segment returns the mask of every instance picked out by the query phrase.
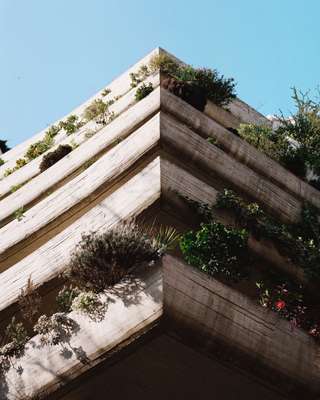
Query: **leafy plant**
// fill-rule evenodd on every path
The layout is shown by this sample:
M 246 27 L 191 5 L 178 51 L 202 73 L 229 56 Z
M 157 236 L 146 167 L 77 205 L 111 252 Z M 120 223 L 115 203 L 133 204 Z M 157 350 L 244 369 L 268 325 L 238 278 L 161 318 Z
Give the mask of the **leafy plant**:
M 195 232 L 191 231 L 184 234 L 180 241 L 180 247 L 186 261 L 190 264 L 211 275 L 219 275 L 234 281 L 238 281 L 247 277 L 249 272 L 248 267 L 248 247 L 247 249 L 248 234 L 246 230 L 242 229 L 227 228 L 220 223 L 212 221 L 206 224 L 202 223 L 199 230 Z
M 1 157 L 0 160 L 0 166 L 2 166 L 5 162 Z
M 100 99 L 96 99 L 86 108 L 83 114 L 84 119 L 87 121 L 93 120 L 93 119 L 98 123 L 105 125 L 112 121 L 114 117 L 114 112 L 109 111 L 109 107 L 114 103 L 114 100 L 109 100 L 108 102 L 104 102 L 104 101 Z
M 144 82 L 140 87 L 138 87 L 136 91 L 135 96 L 136 101 L 140 101 L 141 100 L 147 96 L 154 90 L 153 87 L 152 83 L 149 83 L 147 86 Z
M 171 57 L 166 54 L 162 53 L 155 55 L 150 59 L 149 66 L 151 72 L 156 72 L 158 69 L 161 72 L 171 75 L 175 75 L 177 72 L 179 66 L 178 65 Z
M 103 290 L 107 287 L 116 283 L 133 267 L 141 263 L 156 260 L 159 256 L 159 249 L 155 244 L 152 239 L 148 238 L 133 222 L 119 224 L 114 228 L 102 234 L 92 233 L 83 235 L 81 240 L 74 252 L 71 259 L 67 273 L 72 283 L 76 286 L 83 290 L 98 292 Z
M 59 128 L 62 129 L 64 129 L 68 136 L 76 132 L 79 128 L 83 126 L 83 123 L 78 121 L 79 119 L 79 117 L 75 115 L 70 115 L 65 121 L 61 121 L 59 124 Z
M 149 76 L 151 72 L 148 67 L 149 66 L 143 65 L 142 65 L 136 73 L 130 73 L 131 84 L 131 88 L 133 88 L 137 86 L 142 82 Z
M 59 145 L 55 150 L 44 155 L 40 164 L 39 168 L 41 172 L 42 172 L 49 168 L 60 160 L 68 154 L 73 150 L 71 146 L 66 144 L 67 145 Z

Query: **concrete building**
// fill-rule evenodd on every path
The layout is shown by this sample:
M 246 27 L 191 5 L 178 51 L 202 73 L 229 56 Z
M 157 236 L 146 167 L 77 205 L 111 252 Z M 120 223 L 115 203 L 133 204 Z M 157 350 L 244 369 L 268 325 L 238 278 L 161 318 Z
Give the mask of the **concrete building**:
M 61 276 L 82 233 L 93 231 L 101 232 L 110 229 L 122 220 L 135 217 L 144 223 L 162 223 L 183 231 L 194 227 L 194 217 L 179 195 L 198 201 L 212 203 L 221 189 L 229 187 L 256 201 L 284 222 L 296 221 L 304 201 L 320 206 L 320 193 L 231 132 L 229 128 L 237 129 L 241 122 L 269 124 L 269 120 L 238 98 L 224 109 L 208 101 L 203 113 L 160 86 L 163 77 L 158 70 L 147 74 L 139 85 L 152 83 L 153 91 L 139 102 L 135 98 L 137 87 L 131 88 L 130 73 L 135 73 L 156 54 L 167 54 L 161 49 L 156 49 L 70 114 L 81 117 L 88 106 L 95 100 L 112 100 L 107 114 L 108 124 L 92 120 L 78 126 L 72 135 L 62 129 L 55 136 L 47 153 L 62 144 L 72 144 L 74 150 L 41 174 L 39 168 L 43 156 L 35 158 L 8 174 L 7 170 L 14 169 L 31 145 L 44 138 L 45 130 L 2 155 L 5 164 L 0 167 L 0 314 L 2 332 L 13 316 L 20 318 L 19 296 L 31 277 L 43 300 L 43 311 L 48 310 L 63 283 Z M 73 400 L 110 399 L 194 399 L 245 400 L 316 399 L 320 392 L 320 347 L 308 334 L 258 304 L 236 288 L 210 277 L 185 263 L 178 251 L 166 255 L 152 267 L 143 266 L 131 276 L 116 284 L 111 293 L 104 294 L 110 299 L 103 320 L 94 321 L 85 315 L 72 311 L 70 315 L 77 325 L 77 331 L 62 345 L 41 345 L 39 336 L 31 337 L 22 355 L 2 374 L 0 399 L 27 399 L 38 398 Z M 268 242 L 253 243 L 254 251 L 273 268 L 286 269 L 288 263 Z M 295 269 L 292 273 L 301 276 L 301 271 Z

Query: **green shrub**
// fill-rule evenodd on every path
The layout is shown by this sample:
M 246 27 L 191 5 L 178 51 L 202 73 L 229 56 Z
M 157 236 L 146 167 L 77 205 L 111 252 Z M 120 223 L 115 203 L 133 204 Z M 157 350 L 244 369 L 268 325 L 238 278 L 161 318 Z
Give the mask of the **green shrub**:
M 49 135 L 45 135 L 45 138 L 30 145 L 26 152 L 24 156 L 27 160 L 27 162 L 29 162 L 46 152 L 48 150 L 53 146 L 54 142 L 53 138 Z
M 112 121 L 114 117 L 114 112 L 110 112 L 109 108 L 114 102 L 114 100 L 109 100 L 107 103 L 100 99 L 96 99 L 86 108 L 83 114 L 84 119 L 87 121 L 94 120 L 98 123 L 105 125 Z
M 155 72 L 159 70 L 164 73 L 171 75 L 175 75 L 177 71 L 179 66 L 178 65 L 171 57 L 165 54 L 161 53 L 162 54 L 155 55 L 150 59 L 149 66 L 151 72 Z
M 0 160 L 0 166 L 2 166 L 5 162 L 1 157 Z
M 144 82 L 140 87 L 138 87 L 136 91 L 135 96 L 136 101 L 140 101 L 141 100 L 147 96 L 153 91 L 153 87 L 152 83 L 149 83 L 147 86 Z
M 83 126 L 83 123 L 78 121 L 79 119 L 79 117 L 75 115 L 70 115 L 65 121 L 61 121 L 59 124 L 59 128 L 62 129 L 64 129 L 68 136 L 76 132 L 79 128 Z
M 143 65 L 142 65 L 136 73 L 130 73 L 131 84 L 131 88 L 135 88 L 139 84 L 145 80 L 150 74 L 151 72 L 148 67 L 149 66 Z
M 83 290 L 98 292 L 103 290 L 107 287 L 116 283 L 133 267 L 141 263 L 155 261 L 159 256 L 159 249 L 153 240 L 149 238 L 133 223 L 123 223 L 118 225 L 114 228 L 102 234 L 92 233 L 83 235 L 80 242 L 72 255 L 67 273 L 69 278 L 73 284 Z
M 238 229 L 228 228 L 217 222 L 212 221 L 206 224 L 202 224 L 200 229 L 196 232 L 191 231 L 183 235 L 180 241 L 180 247 L 184 257 L 187 262 L 210 275 L 218 275 L 236 281 L 246 278 L 249 272 L 248 267 L 248 249 L 247 247 L 248 235 L 245 229 Z
M 78 296 L 73 300 L 71 307 L 73 311 L 79 311 L 83 313 L 88 315 L 92 319 L 97 321 L 102 320 L 105 314 L 106 310 L 106 303 L 102 302 L 97 294 L 91 291 L 87 292 L 80 292 Z
M 72 151 L 73 149 L 71 146 L 66 144 L 67 145 L 59 145 L 56 150 L 55 150 L 44 155 L 39 167 L 40 171 L 42 172 L 49 168 L 60 160 Z

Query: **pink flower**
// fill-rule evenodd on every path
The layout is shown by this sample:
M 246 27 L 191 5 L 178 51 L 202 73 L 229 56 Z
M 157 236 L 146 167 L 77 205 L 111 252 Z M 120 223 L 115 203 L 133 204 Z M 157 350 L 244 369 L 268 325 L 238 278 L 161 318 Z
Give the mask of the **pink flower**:
M 286 305 L 285 301 L 281 300 L 279 300 L 275 302 L 275 306 L 278 311 L 282 310 Z

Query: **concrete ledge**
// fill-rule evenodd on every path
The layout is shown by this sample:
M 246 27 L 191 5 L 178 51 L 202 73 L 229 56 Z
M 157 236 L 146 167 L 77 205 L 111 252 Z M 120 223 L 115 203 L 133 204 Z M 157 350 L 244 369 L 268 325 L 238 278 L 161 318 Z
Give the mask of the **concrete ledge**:
M 320 391 L 320 353 L 319 346 L 311 337 L 301 330 L 292 328 L 290 324 L 273 313 L 256 304 L 244 295 L 171 256 L 165 256 L 163 260 L 164 288 L 164 313 L 176 323 L 184 326 L 191 330 L 193 339 L 205 337 L 204 346 L 208 345 L 207 351 L 210 351 L 210 342 L 219 341 L 243 354 L 247 354 L 256 364 L 256 369 L 260 363 L 274 373 L 272 379 L 277 375 L 287 377 L 288 382 L 294 382 L 298 385 L 303 385 L 319 395 Z

